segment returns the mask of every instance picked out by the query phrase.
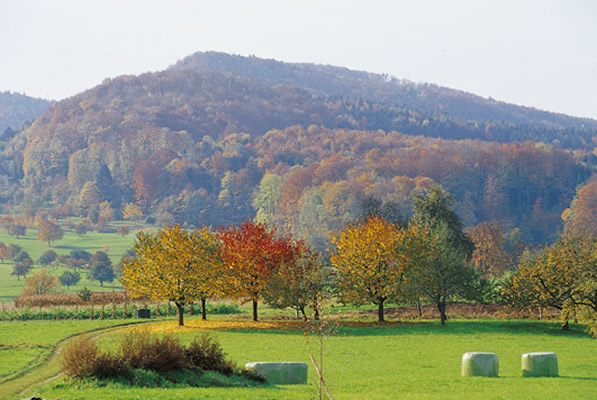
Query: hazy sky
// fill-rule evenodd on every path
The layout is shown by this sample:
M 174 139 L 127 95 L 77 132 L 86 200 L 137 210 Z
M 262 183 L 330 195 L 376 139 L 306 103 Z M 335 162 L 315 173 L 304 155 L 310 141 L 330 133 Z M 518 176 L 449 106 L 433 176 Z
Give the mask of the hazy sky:
M 94 86 L 107 77 L 161 70 L 195 51 L 213 50 L 294 62 L 312 62 L 388 74 L 418 82 L 430 82 L 505 101 L 573 115 L 597 118 L 597 0 L 412 0 L 406 1 L 246 0 L 177 1 L 77 0 L 0 0 L 0 91 L 10 90 L 37 97 L 62 99 Z

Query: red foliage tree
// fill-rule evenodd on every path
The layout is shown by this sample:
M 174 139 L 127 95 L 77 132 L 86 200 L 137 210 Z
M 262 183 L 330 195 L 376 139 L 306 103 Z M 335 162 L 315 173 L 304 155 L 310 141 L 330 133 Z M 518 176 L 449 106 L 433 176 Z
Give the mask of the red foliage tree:
M 257 321 L 258 317 L 257 308 L 258 301 L 262 300 L 264 291 L 270 278 L 280 264 L 292 262 L 298 251 L 298 245 L 288 237 L 277 237 L 275 229 L 271 229 L 264 223 L 256 223 L 252 221 L 245 221 L 239 226 L 230 225 L 226 228 L 220 227 L 216 236 L 223 242 L 223 259 L 231 273 L 227 287 L 227 291 L 232 297 L 252 301 L 253 305 L 253 320 Z

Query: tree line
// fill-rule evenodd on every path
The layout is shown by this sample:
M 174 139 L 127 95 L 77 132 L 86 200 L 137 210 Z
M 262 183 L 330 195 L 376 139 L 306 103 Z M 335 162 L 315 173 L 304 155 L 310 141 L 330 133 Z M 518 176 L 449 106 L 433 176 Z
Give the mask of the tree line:
M 518 307 L 555 307 L 561 309 L 563 322 L 572 316 L 594 327 L 596 313 L 595 260 L 597 256 L 597 240 L 566 239 L 532 255 L 528 252 L 522 255 L 519 268 L 511 264 L 504 267 L 501 257 L 489 256 L 499 244 L 481 245 L 485 239 L 491 240 L 492 235 L 481 232 L 471 235 L 464 231 L 461 221 L 453 209 L 453 197 L 436 184 L 413 198 L 413 214 L 409 221 L 390 222 L 381 212 L 383 207 L 371 207 L 369 214 L 347 225 L 331 238 L 332 245 L 327 254 L 318 253 L 305 242 L 280 233 L 266 223 L 252 220 L 220 228 L 213 232 L 206 228 L 189 231 L 177 226 L 167 226 L 155 233 L 139 233 L 134 245 L 134 255 L 123 258 L 121 281 L 133 297 L 138 296 L 174 302 L 179 310 L 179 324 L 184 325 L 183 311 L 185 304 L 201 301 L 204 319 L 206 299 L 214 295 L 252 302 L 254 320 L 258 320 L 258 302 L 264 302 L 281 308 L 292 307 L 306 317 L 305 309 L 311 308 L 316 318 L 320 310 L 322 296 L 333 296 L 346 303 L 377 305 L 379 322 L 385 321 L 384 308 L 386 303 L 432 303 L 438 308 L 442 326 L 447 321 L 447 305 L 455 298 L 477 301 L 487 294 L 487 287 L 499 290 L 501 298 Z M 559 294 L 556 302 L 553 298 L 556 289 Z M 496 279 L 500 279 L 500 286 L 495 286 Z M 539 261 L 547 258 L 551 263 Z

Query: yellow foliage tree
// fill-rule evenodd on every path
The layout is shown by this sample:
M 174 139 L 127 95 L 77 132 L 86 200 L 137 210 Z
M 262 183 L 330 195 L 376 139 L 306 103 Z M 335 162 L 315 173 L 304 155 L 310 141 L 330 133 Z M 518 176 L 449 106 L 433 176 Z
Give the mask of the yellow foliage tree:
M 504 289 L 504 295 L 511 303 L 525 308 L 532 307 L 553 307 L 560 310 L 563 328 L 567 329 L 569 320 L 573 315 L 589 326 L 593 334 L 597 337 L 597 239 L 571 239 L 559 241 L 533 256 L 527 257 L 521 264 L 518 270 Z
M 122 262 L 122 276 L 120 280 L 125 288 L 130 292 L 132 297 L 146 297 L 157 300 L 171 301 L 175 303 L 178 309 L 178 321 L 180 326 L 184 325 L 184 306 L 197 300 L 201 300 L 202 306 L 202 317 L 205 318 L 205 304 L 206 298 L 221 291 L 220 283 L 223 274 L 219 243 L 207 228 L 190 232 L 182 229 L 178 226 L 165 227 L 154 234 L 139 232 L 134 244 L 135 257 L 124 258 Z
M 378 318 L 380 322 L 384 320 L 384 303 L 389 299 L 399 297 L 406 270 L 413 259 L 412 253 L 414 249 L 407 243 L 411 237 L 406 230 L 401 229 L 396 225 L 377 217 L 373 217 L 362 223 L 355 225 L 349 225 L 336 237 L 331 240 L 336 246 L 331 255 L 331 263 L 338 271 L 338 285 L 344 299 L 356 303 L 363 303 L 370 302 L 378 306 Z
M 139 206 L 133 203 L 127 203 L 124 208 L 123 213 L 123 219 L 127 220 L 136 221 L 143 216 L 143 212 Z
M 108 201 L 102 201 L 99 205 L 99 216 L 105 220 L 107 222 L 113 220 L 115 215 L 115 211 L 112 207 L 111 203 Z

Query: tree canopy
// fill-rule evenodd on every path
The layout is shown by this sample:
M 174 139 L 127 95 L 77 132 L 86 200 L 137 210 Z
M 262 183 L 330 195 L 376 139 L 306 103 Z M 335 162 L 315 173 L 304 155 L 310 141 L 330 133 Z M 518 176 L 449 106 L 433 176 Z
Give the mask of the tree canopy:
M 359 224 L 348 226 L 332 240 L 336 247 L 330 257 L 332 265 L 337 269 L 339 291 L 345 300 L 357 303 L 369 302 L 378 305 L 378 318 L 380 322 L 384 321 L 384 303 L 389 299 L 396 299 L 399 295 L 409 261 L 406 253 L 398 251 L 407 234 L 397 226 L 378 217 L 373 217 Z
M 221 267 L 220 246 L 209 230 L 205 228 L 189 232 L 177 225 L 170 227 L 166 226 L 154 234 L 139 231 L 134 243 L 135 257 L 123 257 L 121 282 L 133 297 L 146 297 L 157 300 L 173 301 L 178 309 L 179 325 L 184 325 L 184 306 L 200 299 L 204 299 L 214 293 L 220 292 L 222 275 L 223 271 Z
M 259 223 L 252 221 L 244 221 L 240 226 L 231 225 L 226 228 L 220 228 L 216 236 L 222 243 L 222 257 L 227 268 L 231 270 L 229 277 L 227 292 L 231 297 L 251 301 L 253 305 L 253 320 L 257 321 L 258 317 L 257 310 L 258 301 L 262 300 L 270 278 L 274 273 L 277 267 L 282 264 L 291 264 L 298 253 L 298 246 L 288 237 L 277 237 L 275 229 L 269 227 L 264 223 Z

